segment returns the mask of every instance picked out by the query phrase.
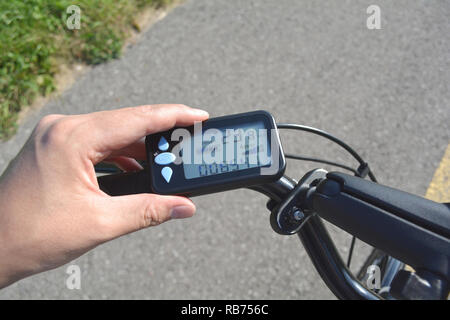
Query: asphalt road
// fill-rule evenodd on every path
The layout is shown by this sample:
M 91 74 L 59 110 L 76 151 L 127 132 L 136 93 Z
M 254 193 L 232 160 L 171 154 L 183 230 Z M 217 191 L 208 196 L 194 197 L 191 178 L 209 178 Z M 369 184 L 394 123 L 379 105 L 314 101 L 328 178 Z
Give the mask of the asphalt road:
M 182 103 L 206 109 L 214 116 L 256 109 L 267 109 L 281 122 L 294 122 L 318 127 L 333 133 L 355 147 L 370 163 L 380 182 L 423 196 L 450 139 L 450 5 L 448 1 L 376 1 L 381 8 L 382 30 L 366 29 L 366 8 L 375 1 L 287 1 L 190 0 L 177 7 L 140 37 L 139 41 L 127 50 L 122 58 L 94 68 L 85 74 L 67 91 L 27 117 L 14 138 L 0 145 L 0 171 L 15 156 L 41 115 L 52 113 L 74 114 L 151 103 Z M 68 290 L 65 285 L 67 266 L 23 280 L 0 291 L 1 299 L 24 298 L 65 298 L 224 299 L 304 299 L 333 298 L 318 276 L 297 238 L 277 236 L 270 228 L 264 197 L 247 190 L 239 190 L 226 193 L 196 198 L 198 213 L 191 220 L 175 221 L 126 236 L 101 246 L 73 262 L 80 266 L 82 274 L 81 290 Z M 308 134 L 282 134 L 283 145 L 287 151 L 353 163 L 340 149 Z M 308 163 L 289 163 L 288 174 L 297 178 L 316 165 Z M 350 237 L 332 228 L 332 234 L 345 253 Z

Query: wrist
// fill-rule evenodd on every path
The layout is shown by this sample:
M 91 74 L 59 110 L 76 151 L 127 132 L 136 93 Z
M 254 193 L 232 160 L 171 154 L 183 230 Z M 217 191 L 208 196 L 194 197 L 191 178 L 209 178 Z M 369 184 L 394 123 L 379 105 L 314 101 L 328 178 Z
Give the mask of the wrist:
M 21 262 L 18 254 L 21 250 L 16 247 L 17 242 L 13 236 L 15 232 L 8 229 L 12 221 L 16 215 L 16 212 L 11 204 L 12 202 L 10 198 L 8 200 L 8 190 L 5 190 L 5 185 L 3 180 L 0 184 L 0 202 L 1 206 L 0 215 L 0 289 L 5 287 L 13 283 L 30 274 L 30 271 L 26 269 L 27 263 Z
M 0 289 L 5 287 L 11 284 L 16 281 L 17 275 L 14 274 L 18 271 L 16 269 L 14 272 L 14 262 L 15 258 L 11 256 L 7 240 L 3 238 L 2 230 L 0 230 L 0 242 L 2 245 L 0 248 Z
M 30 264 L 24 259 L 19 254 L 21 250 L 15 247 L 13 240 L 6 236 L 0 228 L 0 243 L 2 244 L 0 248 L 0 289 L 5 287 L 13 283 L 34 273 L 30 268 Z

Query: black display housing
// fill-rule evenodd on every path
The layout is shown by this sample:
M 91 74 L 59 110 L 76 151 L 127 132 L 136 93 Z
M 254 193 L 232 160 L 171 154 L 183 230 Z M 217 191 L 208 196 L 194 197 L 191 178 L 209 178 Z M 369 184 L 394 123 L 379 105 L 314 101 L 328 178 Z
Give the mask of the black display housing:
M 153 193 L 168 195 L 178 195 L 193 196 L 207 194 L 245 187 L 253 186 L 275 181 L 282 177 L 285 171 L 286 163 L 275 121 L 271 114 L 262 110 L 249 112 L 213 118 L 207 120 L 202 123 L 202 131 L 212 128 L 235 128 L 247 123 L 252 123 L 256 121 L 263 121 L 265 129 L 268 129 L 268 145 L 271 149 L 272 138 L 272 134 L 276 134 L 273 140 L 277 145 L 279 157 L 279 165 L 277 171 L 269 175 L 261 174 L 261 167 L 268 167 L 269 165 L 244 169 L 191 179 L 186 179 L 184 175 L 183 164 L 175 164 L 170 165 L 173 172 L 170 184 L 165 181 L 160 172 L 162 167 L 154 161 L 155 155 L 159 152 L 158 143 L 163 136 L 169 144 L 168 152 L 180 141 L 171 141 L 170 137 L 176 128 L 171 129 L 167 131 L 146 136 L 146 148 L 149 167 L 149 178 L 150 188 Z M 193 133 L 194 126 L 190 126 L 185 128 Z M 271 157 L 275 156 L 271 153 Z

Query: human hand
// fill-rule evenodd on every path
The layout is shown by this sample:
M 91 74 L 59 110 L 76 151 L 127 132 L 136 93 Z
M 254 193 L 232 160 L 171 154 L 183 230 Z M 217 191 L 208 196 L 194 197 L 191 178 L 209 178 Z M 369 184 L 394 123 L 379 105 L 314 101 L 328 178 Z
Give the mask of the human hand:
M 179 105 L 157 105 L 121 109 L 74 116 L 48 115 L 41 120 L 19 154 L 11 163 L 0 180 L 0 289 L 24 277 L 60 266 L 76 258 L 98 245 L 122 235 L 164 222 L 173 218 L 185 218 L 194 215 L 195 205 L 185 197 L 142 194 L 112 197 L 100 190 L 97 182 L 94 165 L 104 160 L 113 162 L 126 171 L 132 171 L 142 169 L 136 159 L 146 159 L 143 138 L 149 134 L 166 130 L 174 126 L 185 126 L 208 119 L 208 112 Z

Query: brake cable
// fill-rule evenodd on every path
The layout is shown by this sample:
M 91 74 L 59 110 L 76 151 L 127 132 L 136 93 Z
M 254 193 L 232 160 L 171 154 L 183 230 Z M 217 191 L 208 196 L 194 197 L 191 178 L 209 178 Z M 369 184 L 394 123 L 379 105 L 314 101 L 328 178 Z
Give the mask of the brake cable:
M 358 175 L 358 174 L 357 170 L 342 164 L 326 160 L 318 158 L 295 155 L 287 153 L 285 153 L 285 157 L 290 159 L 306 161 L 321 163 L 331 165 L 337 167 L 350 171 L 356 175 Z

